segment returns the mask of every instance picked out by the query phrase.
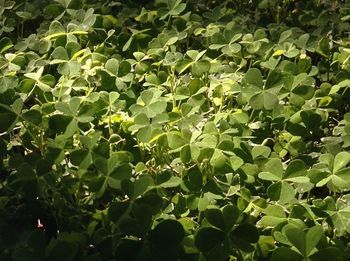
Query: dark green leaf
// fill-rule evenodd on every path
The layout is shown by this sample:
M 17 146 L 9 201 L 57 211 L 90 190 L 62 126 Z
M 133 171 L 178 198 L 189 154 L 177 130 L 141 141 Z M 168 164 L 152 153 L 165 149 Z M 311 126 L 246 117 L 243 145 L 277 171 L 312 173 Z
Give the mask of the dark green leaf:
M 198 249 L 203 252 L 207 252 L 214 248 L 216 246 L 220 244 L 224 241 L 225 236 L 224 232 L 221 231 L 217 229 L 210 227 L 203 227 L 199 229 L 195 235 L 195 244 Z

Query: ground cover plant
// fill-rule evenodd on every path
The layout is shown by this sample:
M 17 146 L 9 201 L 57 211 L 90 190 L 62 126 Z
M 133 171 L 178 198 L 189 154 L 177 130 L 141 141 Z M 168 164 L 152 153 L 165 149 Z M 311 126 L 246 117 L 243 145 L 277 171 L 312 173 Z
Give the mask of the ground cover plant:
M 0 260 L 218 260 L 350 260 L 350 222 L 350 47 L 350 1 L 302 0 L 231 0 L 213 1 L 179 0 L 103 1 L 85 0 L 27 1 L 0 0 Z

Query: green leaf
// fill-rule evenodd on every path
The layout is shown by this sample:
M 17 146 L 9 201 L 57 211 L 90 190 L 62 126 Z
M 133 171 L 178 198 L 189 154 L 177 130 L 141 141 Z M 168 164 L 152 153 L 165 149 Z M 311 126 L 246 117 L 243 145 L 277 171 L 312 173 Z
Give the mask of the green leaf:
M 141 93 L 141 98 L 145 105 L 149 105 L 151 103 L 153 96 L 153 91 L 151 90 L 146 90 Z
M 305 85 L 301 85 L 296 87 L 291 91 L 295 94 L 301 97 L 306 100 L 312 99 L 311 98 L 314 96 L 315 90 L 316 89 L 312 86 Z
M 159 245 L 178 245 L 183 239 L 185 235 L 185 232 L 183 226 L 177 220 L 173 220 L 169 219 L 161 222 L 151 231 L 150 236 L 151 241 Z
M 275 227 L 280 224 L 284 222 L 286 222 L 287 219 L 285 211 L 282 206 L 278 205 L 271 205 L 266 208 L 265 213 L 266 215 L 262 217 L 262 219 L 258 222 L 264 227 Z
M 345 151 L 337 154 L 334 159 L 333 173 L 335 173 L 349 164 L 350 160 L 350 153 Z
M 317 49 L 316 49 L 318 53 L 319 53 L 323 56 L 327 58 L 328 58 L 330 50 L 330 48 L 329 39 L 328 39 L 325 37 L 321 39 L 318 43 Z
M 76 61 L 68 61 L 70 62 L 63 63 L 58 66 L 58 70 L 57 70 L 61 75 L 70 76 L 78 75 L 80 71 L 81 67 L 80 63 Z
M 283 218 L 286 218 L 286 214 L 284 208 L 282 206 L 278 205 L 271 205 L 267 207 L 265 211 L 266 215 L 271 216 Z
M 274 174 L 281 179 L 282 179 L 283 172 L 284 172 L 282 163 L 280 159 L 276 158 L 271 158 L 266 164 L 264 168 L 265 171 L 270 172 Z
M 201 212 L 205 210 L 209 204 L 209 200 L 206 194 L 202 195 L 198 200 L 198 211 L 200 211 Z
M 172 188 L 180 186 L 181 182 L 182 184 L 182 179 L 176 176 L 171 176 L 171 178 L 166 181 L 161 183 L 161 184 L 158 185 L 158 187 L 167 188 Z
M 92 157 L 90 152 L 88 151 L 90 150 L 83 149 L 79 149 L 70 153 L 70 159 L 72 164 L 78 166 L 83 169 L 87 169 L 92 163 Z
M 343 168 L 335 174 L 330 176 L 331 184 L 328 183 L 329 186 L 332 191 L 346 191 L 350 190 L 350 168 Z M 335 187 L 334 189 L 332 185 L 336 186 Z
M 134 35 L 131 35 L 128 40 L 123 46 L 122 50 L 123 52 L 127 51 L 130 47 L 132 42 L 134 39 Z
M 182 147 L 187 144 L 187 141 L 182 137 L 181 133 L 177 132 L 171 132 L 167 134 L 168 143 L 170 148 L 173 149 L 177 149 L 181 147 Z
M 303 180 L 306 182 L 308 182 L 309 181 L 307 177 L 305 177 L 307 174 L 307 167 L 305 163 L 301 160 L 297 159 L 290 162 L 287 168 L 284 176 L 283 179 L 286 179 L 290 181 L 297 182 Z M 304 177 L 304 179 L 301 179 L 301 177 Z
M 123 164 L 117 167 L 113 164 L 112 165 L 110 164 L 114 162 L 109 159 L 108 162 L 108 173 L 107 182 L 110 187 L 114 189 L 120 189 L 121 187 L 122 181 L 131 178 L 132 174 L 132 169 L 130 165 L 128 164 Z
M 261 66 L 270 70 L 274 70 L 277 66 L 281 58 L 282 57 L 275 57 L 271 56 L 267 61 L 261 63 Z
M 245 224 L 240 224 L 237 228 L 232 231 L 230 236 L 231 236 L 232 243 L 238 248 L 245 252 L 253 252 L 254 250 L 254 246 L 253 248 L 252 243 L 256 243 L 258 241 L 259 237 L 258 231 L 256 227 L 254 225 L 247 223 L 243 223 Z
M 271 181 L 280 181 L 282 180 L 281 177 L 273 173 L 269 172 L 260 172 L 262 173 L 258 173 L 260 174 L 258 175 L 260 179 Z
M 224 206 L 222 210 L 224 220 L 225 224 L 225 228 L 226 232 L 230 232 L 231 231 L 238 220 L 240 216 L 240 212 L 237 206 L 235 205 L 227 204 L 229 205 Z
M 195 62 L 192 66 L 191 73 L 192 71 L 193 76 L 197 77 L 201 77 L 204 74 L 208 72 L 209 72 L 210 68 L 210 62 L 206 60 L 202 60 Z
M 259 238 L 259 234 L 257 229 L 254 225 L 247 223 L 243 223 L 245 224 L 241 224 L 233 231 L 232 235 L 233 235 L 237 237 L 241 240 L 250 243 L 255 243 L 257 242 Z
M 293 30 L 287 30 L 283 32 L 282 32 L 279 39 L 278 43 L 282 43 L 286 41 L 287 39 L 291 37 L 293 32 L 291 31 Z
M 51 41 L 48 39 L 43 38 L 43 39 L 40 40 L 38 50 L 39 48 L 39 53 L 43 54 L 48 53 L 52 46 Z
M 340 249 L 336 247 L 328 247 L 320 249 L 315 255 L 312 255 L 312 258 L 315 258 L 315 260 L 326 261 L 331 260 L 336 261 L 340 261 L 344 260 L 344 252 Z
M 220 244 L 224 241 L 225 235 L 222 231 L 215 228 L 209 227 L 202 227 L 196 232 L 195 237 L 195 246 L 202 252 L 208 252 L 216 246 Z
M 112 58 L 108 60 L 107 60 L 105 64 L 105 66 L 106 70 L 113 74 L 115 77 L 118 74 L 119 62 L 117 59 L 113 58 Z
M 76 42 L 68 42 L 65 49 L 67 53 L 69 58 L 73 58 L 76 53 L 80 50 L 81 50 L 81 46 Z
M 52 57 L 53 58 L 59 60 L 68 61 L 69 59 L 68 53 L 67 52 L 65 48 L 61 46 L 59 46 L 55 48 L 51 55 Z
M 275 201 L 279 201 L 282 203 L 287 203 L 294 199 L 295 193 L 295 191 L 293 187 L 289 184 L 285 182 L 278 182 L 273 184 L 268 187 L 267 194 L 270 198 L 270 199 Z
M 209 206 L 205 211 L 205 216 L 208 222 L 212 225 L 222 230 L 225 230 L 225 222 L 224 217 L 221 211 L 218 207 L 213 206 Z
M 81 4 L 80 0 L 57 0 L 57 2 L 61 4 L 61 5 L 67 9 L 74 9 L 78 8 Z
M 119 65 L 118 72 L 118 77 L 122 77 L 126 75 L 131 72 L 131 67 L 130 63 L 126 61 L 122 61 Z
M 244 162 L 240 157 L 233 155 L 235 156 L 231 156 L 230 159 L 230 163 L 233 170 L 236 171 L 244 164 Z
M 157 116 L 156 115 L 164 112 L 167 106 L 167 103 L 164 101 L 159 100 L 161 101 L 156 101 L 152 103 L 148 106 L 149 111 L 148 115 L 151 117 Z
M 255 68 L 252 68 L 248 70 L 243 79 L 243 82 L 246 84 L 250 84 L 260 88 L 264 87 L 263 86 L 263 80 L 262 75 L 259 69 Z
M 134 123 L 138 125 L 145 126 L 150 124 L 150 120 L 149 119 L 145 113 L 139 113 L 141 114 L 137 114 L 134 119 Z
M 210 165 L 216 168 L 220 168 L 224 167 L 227 163 L 227 158 L 221 150 L 217 149 L 215 149 L 213 154 L 210 160 Z
M 203 178 L 202 174 L 198 169 L 194 169 L 194 170 L 189 171 L 183 179 L 183 181 L 187 188 L 191 191 L 200 191 L 202 187 L 203 183 Z
M 13 45 L 11 39 L 7 37 L 2 37 L 0 40 L 0 54 L 1 54 L 13 47 Z
M 281 73 L 276 70 L 272 71 L 271 71 L 266 81 L 265 88 L 266 89 L 278 88 L 279 90 L 283 85 L 284 83 L 283 78 Z
M 147 143 L 151 140 L 152 136 L 152 127 L 150 126 L 146 126 L 142 128 L 141 128 L 137 135 L 137 139 L 138 138 L 140 142 Z
M 316 226 L 312 227 L 307 231 L 306 236 L 305 243 L 306 241 L 306 255 L 310 255 L 311 251 L 314 249 L 321 239 L 323 235 L 323 230 L 321 226 Z
M 289 248 L 285 247 L 280 247 L 275 249 L 273 253 L 271 259 L 271 261 L 282 261 L 280 260 L 289 261 L 298 261 L 302 260 L 302 256 L 296 252 Z
M 264 109 L 269 110 L 273 110 L 277 106 L 279 102 L 278 97 L 274 94 L 267 91 L 263 91 L 259 93 L 254 95 L 250 98 L 249 103 L 252 107 L 254 109 L 259 110 Z
M 181 74 L 187 70 L 185 69 L 188 69 L 193 63 L 194 65 L 194 61 L 187 59 L 185 59 L 181 61 L 176 64 L 175 68 L 178 73 Z
M 112 222 L 117 223 L 124 214 L 129 210 L 129 206 L 130 206 L 129 202 L 112 202 L 109 207 L 108 210 L 108 217 Z
M 264 158 L 268 158 L 271 152 L 271 149 L 269 147 L 265 146 L 254 146 L 252 149 L 252 153 L 253 159 L 259 158 L 262 157 Z
M 132 182 L 130 180 L 124 179 L 121 184 L 124 190 L 129 197 L 129 198 L 134 199 L 135 199 L 140 196 L 145 192 L 146 192 L 150 185 L 152 181 L 151 177 L 148 175 L 140 175 L 139 178 Z
M 307 256 L 306 247 L 306 236 L 304 232 L 300 229 L 296 227 L 289 227 L 285 229 L 284 232 L 287 238 L 299 251 L 302 255 L 306 257 Z M 310 239 L 312 240 L 317 239 L 317 237 L 313 238 L 313 230 L 310 235 Z M 310 242 L 310 247 L 313 246 L 313 245 L 315 241 L 311 241 L 313 242 Z
M 69 124 L 68 124 L 64 133 L 65 138 L 66 137 L 70 137 L 74 135 L 74 134 L 78 132 L 79 128 L 78 126 L 78 122 L 74 119 L 73 118 Z
M 186 145 L 182 147 L 180 151 L 180 158 L 183 163 L 187 163 L 191 162 L 192 159 L 191 156 L 190 146 L 188 145 Z
M 134 190 L 133 197 L 136 198 L 141 195 L 145 192 L 146 192 L 148 188 L 151 183 L 152 180 L 150 176 L 148 175 L 142 175 L 137 179 L 135 180 L 134 185 Z
M 350 207 L 348 206 L 344 206 L 346 207 L 339 207 L 341 208 L 337 210 L 339 211 L 330 211 L 331 215 L 332 223 L 334 224 L 335 230 L 335 234 L 338 236 L 342 236 L 347 234 L 350 233 L 350 230 L 348 225 L 350 220 Z
M 10 112 L 2 112 L 4 113 L 0 113 L 0 123 L 1 121 L 0 128 L 0 133 L 10 131 L 11 127 L 12 128 L 15 123 L 17 119 L 17 117 L 14 113 Z

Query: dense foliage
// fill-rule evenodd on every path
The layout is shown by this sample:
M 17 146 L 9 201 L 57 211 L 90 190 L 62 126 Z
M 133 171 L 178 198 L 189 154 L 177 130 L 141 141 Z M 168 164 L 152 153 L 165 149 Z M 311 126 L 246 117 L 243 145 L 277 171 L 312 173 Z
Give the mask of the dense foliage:
M 0 260 L 238 260 L 350 260 L 350 115 L 349 111 L 350 99 L 350 1 L 308 0 L 224 0 L 220 1 L 172 0 L 125 0 L 121 1 L 67 0 L 46 1 L 42 0 L 0 0 Z

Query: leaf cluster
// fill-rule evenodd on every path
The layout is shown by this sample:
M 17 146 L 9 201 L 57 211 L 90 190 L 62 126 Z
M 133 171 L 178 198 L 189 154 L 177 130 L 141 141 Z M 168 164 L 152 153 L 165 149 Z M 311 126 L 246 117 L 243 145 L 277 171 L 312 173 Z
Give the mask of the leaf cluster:
M 350 1 L 246 0 L 203 1 L 191 0 L 94 1 L 88 0 L 22 1 L 0 0 L 0 260 L 284 260 L 349 260 L 350 184 L 350 50 L 349 33 Z

